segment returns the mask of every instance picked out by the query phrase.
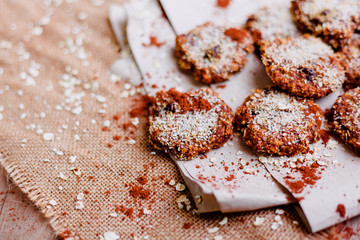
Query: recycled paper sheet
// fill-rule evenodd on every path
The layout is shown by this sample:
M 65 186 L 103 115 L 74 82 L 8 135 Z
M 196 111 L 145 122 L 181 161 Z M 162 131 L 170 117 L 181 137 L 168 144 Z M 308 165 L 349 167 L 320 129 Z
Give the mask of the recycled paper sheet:
M 307 166 L 315 162 L 320 166 L 318 175 L 322 177 L 312 185 L 305 186 L 301 193 L 297 190 L 292 189 L 286 182 L 288 176 L 293 177 L 292 182 L 302 179 L 302 174 L 292 170 L 292 166 L 283 166 L 286 161 L 294 167 L 295 159 L 302 157 L 286 158 L 260 158 L 271 174 L 299 200 L 300 208 L 300 214 L 311 231 L 315 232 L 352 217 L 360 214 L 360 193 L 358 188 L 360 184 L 360 158 L 355 155 L 335 138 L 331 138 L 326 148 L 321 142 L 313 145 L 314 154 L 306 156 L 311 161 L 306 161 L 298 166 Z M 177 0 L 161 0 L 162 5 L 174 29 L 178 34 L 186 32 L 200 24 L 202 24 L 207 21 L 212 21 L 218 24 L 225 24 L 230 22 L 234 22 L 244 24 L 248 15 L 252 14 L 268 1 L 248 1 L 232 0 L 228 8 L 223 9 L 216 6 L 216 1 L 202 0 L 193 1 L 189 0 L 175 1 Z M 330 108 L 335 101 L 337 96 L 343 92 L 339 88 L 339 91 L 316 101 L 320 105 L 323 110 Z M 344 206 L 345 212 L 337 210 L 339 206 Z M 289 3 L 290 2 L 282 0 L 277 2 Z M 271 0 L 271 5 L 275 2 Z M 253 63 L 258 64 L 255 60 Z M 339 215 L 345 214 L 343 217 Z
M 292 201 L 282 186 L 275 181 L 266 170 L 256 159 L 256 155 L 242 143 L 238 137 L 234 137 L 224 147 L 214 150 L 203 156 L 190 161 L 175 161 L 179 168 L 189 189 L 194 197 L 199 211 L 204 212 L 216 211 L 229 212 L 251 210 L 286 204 Z M 127 37 L 133 54 L 144 80 L 144 86 L 149 94 L 153 95 L 161 89 L 168 89 L 174 87 L 182 91 L 206 86 L 194 81 L 191 76 L 179 70 L 174 56 L 175 34 L 166 18 L 162 17 L 161 8 L 155 0 L 149 1 L 135 1 L 130 4 L 122 5 L 128 12 L 127 27 Z M 219 88 L 212 86 L 233 109 L 240 105 L 251 90 L 255 88 L 262 87 L 270 83 L 259 61 L 254 55 L 250 55 L 247 67 L 228 82 L 224 88 Z M 156 37 L 156 43 L 159 47 L 151 44 L 150 39 Z M 202 202 L 198 201 L 197 196 L 201 196 Z M 112 22 L 118 20 L 109 16 Z M 109 11 L 115 10 L 114 5 Z M 123 10 L 117 13 L 122 14 Z

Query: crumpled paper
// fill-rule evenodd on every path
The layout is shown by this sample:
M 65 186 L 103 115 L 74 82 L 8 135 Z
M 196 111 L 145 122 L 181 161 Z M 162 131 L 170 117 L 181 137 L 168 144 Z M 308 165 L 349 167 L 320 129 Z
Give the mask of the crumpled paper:
M 175 161 L 184 179 L 194 198 L 200 212 L 220 211 L 225 212 L 244 211 L 286 204 L 293 202 L 295 197 L 299 202 L 299 212 L 310 231 L 315 232 L 354 216 L 360 214 L 359 202 L 356 189 L 360 182 L 360 175 L 355 174 L 360 167 L 359 158 L 346 149 L 336 138 L 331 137 L 331 147 L 326 147 L 320 142 L 313 145 L 314 153 L 303 157 L 309 159 L 302 164 L 317 162 L 323 169 L 321 177 L 314 185 L 306 186 L 301 193 L 296 193 L 287 185 L 285 177 L 290 174 L 295 178 L 302 178 L 299 174 L 291 173 L 291 167 L 278 167 L 284 162 L 294 158 L 260 158 L 261 164 L 256 154 L 243 143 L 239 137 L 235 137 L 223 147 L 212 151 L 206 154 L 207 158 L 199 157 L 190 161 Z M 237 25 L 244 23 L 249 15 L 268 3 L 264 1 L 231 1 L 229 8 L 221 8 L 216 6 L 216 1 L 200 0 L 195 1 L 185 0 L 181 1 L 171 0 L 165 0 L 161 1 L 162 6 L 171 23 L 165 18 L 157 1 L 153 0 L 141 0 L 122 5 L 111 5 L 109 13 L 109 18 L 120 45 L 125 49 L 124 34 L 122 30 L 126 25 L 126 35 L 132 54 L 127 54 L 114 63 L 112 69 L 122 76 L 126 75 L 130 65 L 138 67 L 133 69 L 138 75 L 134 79 L 136 85 L 142 75 L 145 89 L 149 95 L 154 95 L 159 89 L 168 89 L 174 87 L 181 91 L 203 87 L 204 85 L 193 80 L 192 76 L 180 70 L 174 57 L 174 50 L 176 34 L 183 33 L 207 21 L 211 21 L 217 24 Z M 234 111 L 255 88 L 262 88 L 271 83 L 265 72 L 262 64 L 256 55 L 251 53 L 248 57 L 249 62 L 241 72 L 235 75 L 227 82 L 211 86 Z M 339 91 L 317 101 L 323 109 L 329 108 L 341 92 Z M 344 205 L 347 214 L 342 218 L 337 210 L 339 204 Z M 288 1 L 278 0 L 276 2 L 288 4 Z M 156 40 L 156 44 L 151 44 L 151 38 Z

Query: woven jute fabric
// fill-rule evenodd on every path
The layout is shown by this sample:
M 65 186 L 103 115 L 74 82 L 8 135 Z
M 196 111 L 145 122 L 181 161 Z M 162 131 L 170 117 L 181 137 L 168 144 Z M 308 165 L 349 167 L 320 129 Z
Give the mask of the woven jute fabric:
M 243 213 L 226 214 L 216 213 L 197 215 L 192 210 L 180 209 L 176 201 L 183 193 L 192 199 L 187 189 L 181 193 L 167 183 L 171 180 L 182 183 L 182 179 L 174 163 L 160 152 L 156 152 L 148 142 L 145 116 L 139 116 L 139 124 L 131 124 L 129 113 L 140 100 L 140 95 L 124 97 L 124 81 L 115 82 L 114 77 L 108 74 L 109 65 L 119 57 L 119 50 L 107 19 L 108 2 L 96 1 L 50 1 L 2 0 L 0 4 L 0 49 L 0 118 L 0 161 L 12 181 L 19 187 L 47 218 L 54 231 L 60 238 L 99 239 L 106 232 L 114 232 L 122 239 L 211 239 L 223 237 L 223 239 L 289 239 L 326 238 L 330 236 L 339 236 L 344 225 L 339 225 L 317 234 L 308 234 L 292 206 L 281 207 L 286 211 L 281 217 L 283 224 L 276 230 L 270 229 L 276 215 L 275 208 Z M 148 198 L 130 191 L 134 187 L 151 192 Z M 79 193 L 85 193 L 81 201 L 83 209 L 76 209 Z M 266 219 L 261 226 L 253 226 L 257 216 Z M 229 220 L 224 226 L 218 224 L 226 215 Z M 215 227 L 220 227 L 217 232 L 210 231 Z

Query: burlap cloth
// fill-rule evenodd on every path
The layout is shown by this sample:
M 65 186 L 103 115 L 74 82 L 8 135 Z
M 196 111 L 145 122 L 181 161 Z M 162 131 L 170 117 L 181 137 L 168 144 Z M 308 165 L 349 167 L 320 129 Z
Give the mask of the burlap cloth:
M 124 81 L 115 82 L 116 78 L 108 73 L 109 66 L 120 54 L 107 19 L 108 2 L 96 1 L 50 1 L 2 0 L 0 4 L 0 74 L 0 119 L 0 161 L 9 176 L 48 219 L 51 226 L 59 237 L 73 237 L 81 239 L 100 239 L 104 232 L 113 231 L 123 239 L 212 239 L 221 236 L 225 239 L 292 239 L 340 237 L 345 226 L 341 224 L 317 234 L 308 234 L 292 206 L 282 207 L 286 212 L 280 217 L 284 224 L 274 231 L 270 229 L 276 215 L 274 209 L 224 215 L 219 213 L 197 215 L 191 210 L 179 209 L 176 199 L 182 194 L 191 195 L 186 191 L 180 192 L 166 183 L 172 179 L 182 183 L 181 177 L 174 163 L 162 153 L 151 154 L 154 150 L 147 142 L 146 117 L 140 117 L 140 124 L 127 128 L 130 117 L 128 113 L 139 98 L 138 94 L 124 99 Z M 151 191 L 148 199 L 143 199 L 129 190 L 135 186 Z M 84 209 L 75 209 L 78 193 L 85 193 L 82 201 Z M 266 221 L 260 226 L 254 226 L 255 217 L 263 217 Z M 136 179 L 143 175 L 149 181 L 142 186 Z M 228 224 L 218 225 L 224 216 L 228 216 Z M 72 45 L 71 40 L 83 35 L 83 43 L 79 40 Z M 209 228 L 220 227 L 216 233 L 209 233 Z M 83 97 L 74 100 L 74 93 L 81 93 Z M 74 163 L 69 163 L 71 155 L 77 157 Z M 67 181 L 59 177 L 60 172 L 67 176 Z M 42 31 L 37 28 L 39 21 L 43 24 Z M 45 141 L 53 135 L 45 133 L 54 133 L 54 140 Z M 78 106 L 83 107 L 80 114 L 75 110 Z M 103 128 L 106 120 L 110 121 L 110 126 Z M 49 23 L 43 17 L 51 14 Z M 135 139 L 135 144 L 129 144 L 129 139 Z M 65 74 L 75 77 L 70 79 Z M 33 71 L 38 68 L 39 74 Z

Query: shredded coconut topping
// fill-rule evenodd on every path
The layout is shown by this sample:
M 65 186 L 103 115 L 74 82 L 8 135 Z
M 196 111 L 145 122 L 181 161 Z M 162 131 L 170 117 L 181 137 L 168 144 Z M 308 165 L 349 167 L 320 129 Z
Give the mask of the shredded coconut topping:
M 267 53 L 271 53 L 272 58 L 276 63 L 280 64 L 284 63 L 292 64 L 298 66 L 304 64 L 308 62 L 315 61 L 323 57 L 329 56 L 335 53 L 334 52 L 331 47 L 324 43 L 321 39 L 312 37 L 307 38 L 303 38 L 293 38 L 292 40 L 278 44 L 271 45 L 266 51 Z
M 359 23 L 360 19 L 360 2 L 357 0 L 307 0 L 305 1 L 298 1 L 299 8 L 306 16 L 303 21 L 307 22 L 313 25 L 314 29 L 312 30 L 318 33 L 322 33 L 325 35 L 335 35 L 340 34 L 340 36 L 347 36 L 351 32 L 357 27 L 355 22 Z
M 184 155 L 183 149 L 190 151 L 207 151 L 211 150 L 211 146 L 214 142 L 220 122 L 225 125 L 232 124 L 232 114 L 223 101 L 216 96 L 210 89 L 200 89 L 200 90 L 181 95 L 181 93 L 172 91 L 180 98 L 176 101 L 170 97 L 167 99 L 166 97 L 169 92 L 164 95 L 157 95 L 157 100 L 156 105 L 153 109 L 149 120 L 150 124 L 149 131 L 153 141 L 159 143 L 167 150 L 178 152 Z M 180 159 L 186 156 L 173 156 Z M 199 105 L 193 106 L 195 101 Z
M 268 94 L 263 91 L 259 94 L 255 94 L 251 101 L 247 102 L 246 105 L 252 107 L 255 117 L 251 119 L 250 124 L 254 124 L 259 129 L 266 129 L 265 134 L 268 135 L 280 135 L 295 131 L 295 132 L 299 133 L 299 139 L 305 139 L 308 135 L 306 131 L 308 127 L 306 122 L 304 121 L 306 117 L 304 110 L 309 108 L 308 105 L 287 94 L 276 91 L 270 91 Z M 314 114 L 309 115 L 314 118 Z
M 275 40 L 273 39 L 291 36 L 296 36 L 301 35 L 295 24 L 292 18 L 290 10 L 290 2 L 283 4 L 277 4 L 267 7 L 262 8 L 254 15 L 249 18 L 249 26 L 252 31 L 259 31 L 261 34 L 261 40 L 264 41 Z M 252 19 L 256 19 L 253 22 Z
M 187 58 L 192 60 L 198 68 L 210 68 L 215 71 L 219 71 L 225 68 L 229 68 L 234 61 L 235 52 L 239 52 L 245 56 L 247 51 L 243 50 L 251 43 L 251 38 L 244 38 L 243 42 L 234 41 L 231 37 L 227 36 L 224 33 L 227 27 L 222 27 L 216 26 L 212 24 L 206 24 L 200 28 L 196 28 L 190 32 L 186 37 L 189 40 L 182 47 L 187 50 Z

